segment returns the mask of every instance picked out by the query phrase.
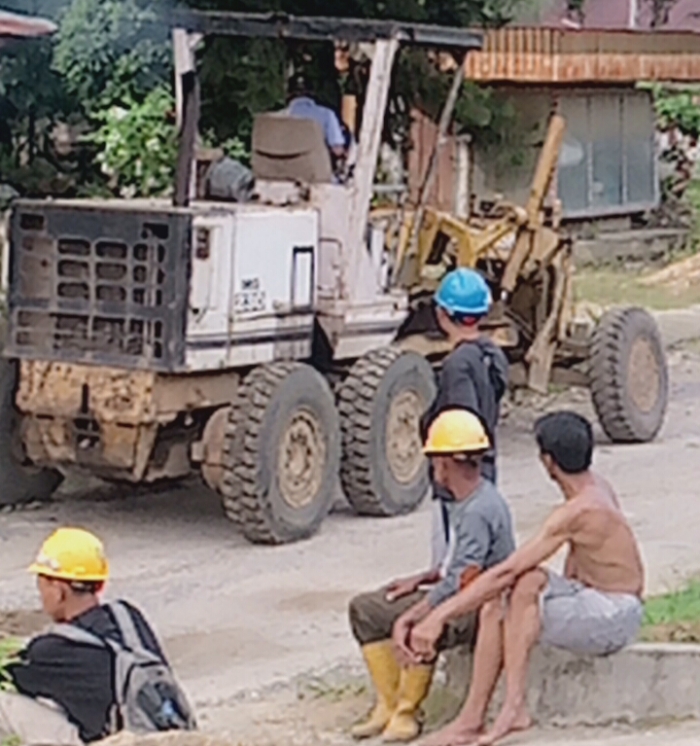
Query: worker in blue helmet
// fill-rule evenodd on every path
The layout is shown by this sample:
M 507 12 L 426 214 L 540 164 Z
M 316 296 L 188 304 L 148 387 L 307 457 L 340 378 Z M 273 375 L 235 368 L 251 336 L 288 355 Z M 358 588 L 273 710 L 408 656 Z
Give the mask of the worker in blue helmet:
M 481 334 L 480 323 L 490 310 L 492 302 L 490 289 L 481 274 L 476 270 L 460 268 L 446 275 L 435 294 L 436 313 L 438 324 L 448 338 L 453 348 L 443 364 L 436 398 L 423 418 L 422 427 L 425 434 L 439 413 L 447 409 L 457 407 L 467 408 L 479 415 L 485 426 L 493 447 L 482 461 L 482 476 L 496 483 L 496 463 L 495 440 L 501 400 L 507 388 L 508 372 L 507 358 L 500 348 Z

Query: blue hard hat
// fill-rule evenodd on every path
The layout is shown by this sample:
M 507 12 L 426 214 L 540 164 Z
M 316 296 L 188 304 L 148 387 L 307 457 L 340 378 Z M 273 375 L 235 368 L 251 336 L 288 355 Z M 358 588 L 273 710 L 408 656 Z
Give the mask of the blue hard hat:
M 480 273 L 474 270 L 466 268 L 460 268 L 447 274 L 443 279 L 435 295 L 436 304 L 452 316 L 485 316 L 490 310 L 492 299 L 490 290 L 486 282 Z

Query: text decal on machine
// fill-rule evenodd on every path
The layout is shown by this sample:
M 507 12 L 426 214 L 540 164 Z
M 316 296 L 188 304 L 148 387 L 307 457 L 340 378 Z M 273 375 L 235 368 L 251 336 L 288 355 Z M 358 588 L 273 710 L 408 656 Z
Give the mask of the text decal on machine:
M 246 314 L 260 312 L 265 310 L 266 304 L 265 291 L 260 288 L 260 282 L 259 278 L 247 279 L 241 282 L 241 290 L 234 295 L 234 312 L 241 314 Z

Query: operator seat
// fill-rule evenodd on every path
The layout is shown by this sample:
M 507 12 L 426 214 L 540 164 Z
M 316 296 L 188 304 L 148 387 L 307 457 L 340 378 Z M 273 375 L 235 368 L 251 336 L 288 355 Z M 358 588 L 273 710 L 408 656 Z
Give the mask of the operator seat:
M 264 113 L 256 116 L 253 123 L 252 144 L 252 169 L 256 179 L 271 181 L 290 181 L 308 184 L 332 183 L 334 178 L 330 154 L 326 145 L 322 128 L 317 122 L 276 113 Z

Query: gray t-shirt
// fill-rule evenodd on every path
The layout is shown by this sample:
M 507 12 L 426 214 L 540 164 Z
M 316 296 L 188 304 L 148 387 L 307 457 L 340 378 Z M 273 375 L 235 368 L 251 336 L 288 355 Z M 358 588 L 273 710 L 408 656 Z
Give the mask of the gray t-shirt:
M 448 502 L 450 540 L 447 553 L 443 565 L 442 580 L 429 591 L 428 598 L 431 606 L 435 607 L 452 596 L 460 590 L 462 575 L 467 568 L 475 567 L 482 571 L 487 570 L 505 560 L 516 549 L 510 510 L 504 498 L 492 483 L 482 478 L 480 486 L 468 500 Z

